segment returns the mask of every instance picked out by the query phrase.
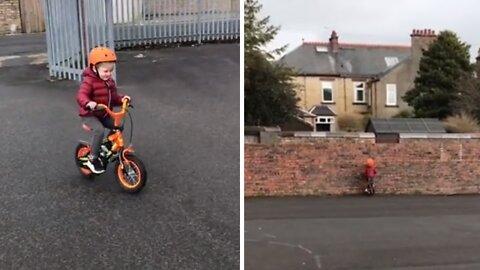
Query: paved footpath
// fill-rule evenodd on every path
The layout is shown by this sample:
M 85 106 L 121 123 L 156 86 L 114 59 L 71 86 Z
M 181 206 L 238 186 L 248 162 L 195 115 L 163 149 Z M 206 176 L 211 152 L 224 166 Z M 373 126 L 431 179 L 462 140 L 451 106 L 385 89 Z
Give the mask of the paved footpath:
M 335 270 L 346 269 L 439 270 L 480 269 L 480 196 L 426 197 L 398 197 L 291 198 L 247 199 L 245 203 L 245 270 L 288 269 L 331 269 Z

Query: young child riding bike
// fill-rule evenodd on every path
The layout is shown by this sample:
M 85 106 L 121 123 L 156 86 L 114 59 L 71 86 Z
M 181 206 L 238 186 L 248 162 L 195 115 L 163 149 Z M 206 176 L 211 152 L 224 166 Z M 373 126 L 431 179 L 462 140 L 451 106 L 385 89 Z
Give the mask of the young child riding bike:
M 365 172 L 364 172 L 366 180 L 366 185 L 365 192 L 368 192 L 368 188 L 369 184 L 373 184 L 373 180 L 377 173 L 377 168 L 374 159 L 370 158 L 368 158 L 367 161 L 365 168 Z
M 125 98 L 130 101 L 131 97 L 124 95 L 120 95 L 117 91 L 115 82 L 112 78 L 112 74 L 117 60 L 117 57 L 113 50 L 105 47 L 97 47 L 91 50 L 88 60 L 89 66 L 83 72 L 83 79 L 77 94 L 76 99 L 79 106 L 79 116 L 81 117 L 83 124 L 90 128 L 92 133 L 91 151 L 86 166 L 94 173 L 99 174 L 104 172 L 104 166 L 99 158 L 100 147 L 105 134 L 105 128 L 112 129 L 114 125 L 113 120 L 104 110 L 95 110 L 97 104 L 104 104 L 110 108 L 122 105 L 122 100 Z

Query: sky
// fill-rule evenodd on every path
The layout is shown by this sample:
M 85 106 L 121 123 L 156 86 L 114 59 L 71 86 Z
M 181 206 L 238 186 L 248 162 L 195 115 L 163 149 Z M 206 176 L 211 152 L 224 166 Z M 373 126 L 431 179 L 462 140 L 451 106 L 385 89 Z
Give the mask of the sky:
M 275 40 L 267 45 L 267 49 L 278 48 L 288 43 L 287 53 L 302 43 L 302 37 L 306 41 L 318 41 L 327 42 L 333 29 L 338 33 L 340 43 L 394 44 L 403 45 L 410 45 L 410 35 L 413 29 L 432 29 L 437 33 L 443 30 L 450 30 L 456 32 L 461 41 L 471 45 L 470 52 L 470 60 L 474 62 L 480 47 L 480 0 L 458 0 L 452 1 L 436 0 L 331 0 L 258 0 L 263 6 L 260 16 L 270 16 L 270 24 L 282 27 Z

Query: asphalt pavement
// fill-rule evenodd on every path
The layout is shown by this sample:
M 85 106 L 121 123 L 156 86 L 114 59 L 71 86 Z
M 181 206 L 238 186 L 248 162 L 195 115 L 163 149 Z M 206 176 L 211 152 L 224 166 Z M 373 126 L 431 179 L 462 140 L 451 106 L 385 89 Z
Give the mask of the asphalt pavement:
M 92 181 L 83 179 L 77 171 L 74 161 L 74 150 L 78 140 L 90 138 L 82 131 L 75 100 L 78 83 L 70 81 L 48 82 L 46 65 L 21 65 L 0 68 L 0 169 L 0 269 L 239 269 L 240 232 L 239 223 L 239 148 L 240 107 L 239 82 L 240 49 L 238 44 L 221 44 L 192 47 L 120 52 L 118 70 L 119 91 L 131 95 L 134 103 L 133 115 L 134 125 L 133 144 L 138 155 L 145 162 L 149 179 L 142 193 L 133 195 L 122 192 L 115 180 L 112 168 L 105 174 Z M 126 124 L 126 135 L 128 139 L 130 125 Z M 134 58 L 142 53 L 144 58 Z
M 46 39 L 45 33 L 35 33 L 31 34 L 22 34 L 6 36 L 0 36 L 0 67 L 18 66 L 22 65 L 37 64 L 46 64 L 48 61 Z
M 312 270 L 325 269 L 332 270 L 348 269 L 437 270 L 456 269 L 471 270 L 480 269 L 480 196 L 434 196 L 362 197 L 355 196 L 351 197 L 314 198 L 265 198 L 245 199 L 245 270 L 264 270 L 268 269 L 283 270 L 308 269 Z

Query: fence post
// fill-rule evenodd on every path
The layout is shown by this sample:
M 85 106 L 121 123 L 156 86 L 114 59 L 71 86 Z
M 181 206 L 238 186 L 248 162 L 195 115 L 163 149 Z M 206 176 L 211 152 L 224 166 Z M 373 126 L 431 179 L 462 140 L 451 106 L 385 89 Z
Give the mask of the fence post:
M 45 30 L 47 50 L 48 61 L 49 75 L 51 77 L 53 77 L 53 71 L 52 67 L 53 63 L 52 50 L 52 46 L 51 42 L 52 42 L 50 25 L 51 25 L 50 9 L 49 4 L 49 0 L 44 0 L 43 3 L 44 7 L 45 25 Z
M 106 41 L 107 47 L 109 47 L 114 50 L 115 49 L 114 38 L 114 29 L 113 4 L 113 0 L 106 0 L 105 4 L 106 28 L 105 26 L 106 36 L 107 40 Z M 117 80 L 117 76 L 116 69 L 113 74 L 113 77 L 116 82 Z
M 202 20 L 202 16 L 204 4 L 204 0 L 197 0 L 197 22 L 198 40 L 198 44 L 200 44 L 202 43 L 203 25 Z

